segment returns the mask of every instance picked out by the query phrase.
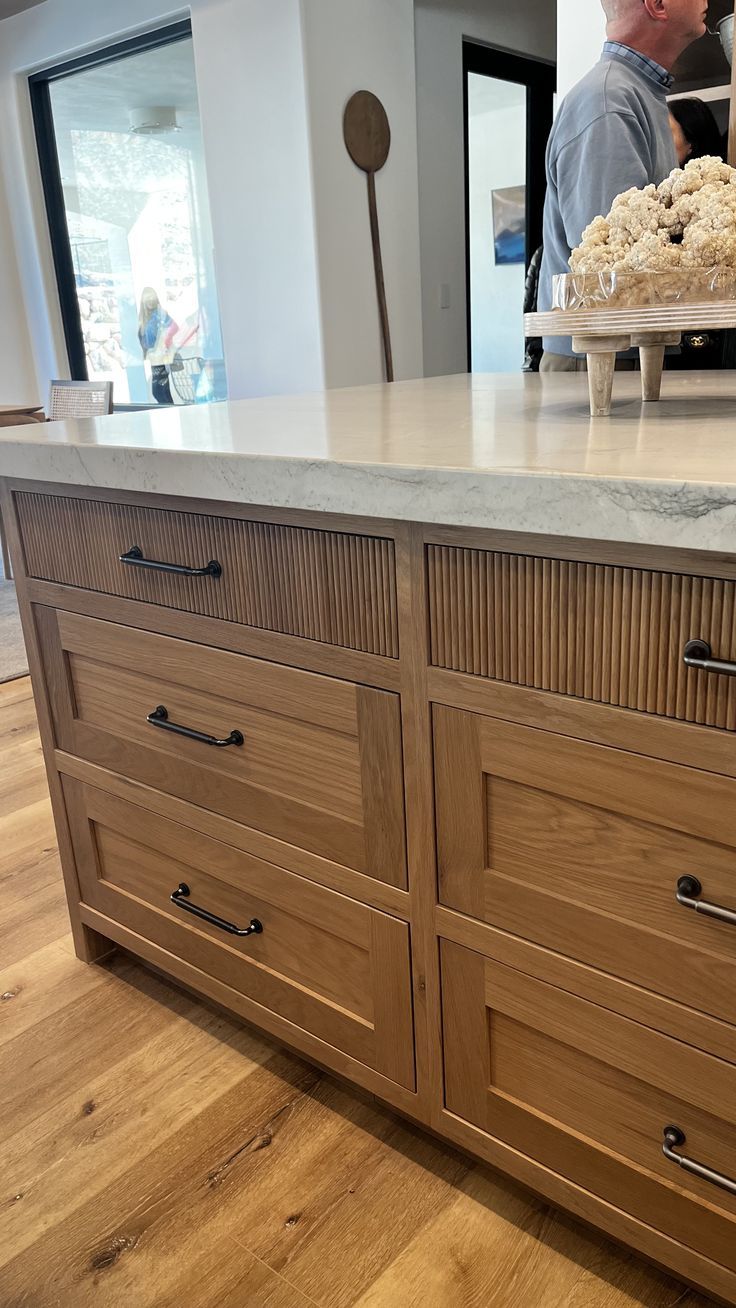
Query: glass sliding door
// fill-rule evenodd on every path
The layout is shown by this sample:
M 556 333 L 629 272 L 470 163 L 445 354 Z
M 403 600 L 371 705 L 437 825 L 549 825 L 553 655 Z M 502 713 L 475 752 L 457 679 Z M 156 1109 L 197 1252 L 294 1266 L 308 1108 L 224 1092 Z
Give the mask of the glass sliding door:
M 523 308 L 525 276 L 531 258 L 541 241 L 545 185 L 544 154 L 551 125 L 555 76 L 552 66 L 468 42 L 465 47 L 467 270 L 469 363 L 470 371 L 509 372 L 521 370 L 524 353 Z
M 189 404 L 227 397 L 214 267 L 213 246 L 190 26 L 185 22 L 33 76 L 31 83 L 32 104 L 72 378 L 112 381 L 115 404 Z
M 471 72 L 468 76 L 468 128 L 471 337 L 471 365 L 473 371 L 494 372 L 519 371 L 523 351 L 522 307 L 526 266 L 526 143 L 527 121 L 526 87 Z

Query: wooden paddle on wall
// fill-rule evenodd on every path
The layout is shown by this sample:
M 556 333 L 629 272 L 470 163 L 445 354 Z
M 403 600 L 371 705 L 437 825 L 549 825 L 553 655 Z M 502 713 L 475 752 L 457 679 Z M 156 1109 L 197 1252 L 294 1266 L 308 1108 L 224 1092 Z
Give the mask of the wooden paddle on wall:
M 352 96 L 346 105 L 343 121 L 343 130 L 346 147 L 355 164 L 367 174 L 370 226 L 377 293 L 381 326 L 386 380 L 390 382 L 394 380 L 392 353 L 381 249 L 376 197 L 375 175 L 384 165 L 388 157 L 391 140 L 390 128 L 386 112 L 380 100 L 372 92 L 360 91 Z

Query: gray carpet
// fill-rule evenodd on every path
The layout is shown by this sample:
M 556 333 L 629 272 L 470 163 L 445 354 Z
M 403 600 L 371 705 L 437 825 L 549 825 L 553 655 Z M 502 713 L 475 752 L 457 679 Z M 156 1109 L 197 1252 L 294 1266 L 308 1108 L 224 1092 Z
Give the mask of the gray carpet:
M 14 585 L 12 581 L 0 580 L 0 683 L 28 674 L 28 663 L 22 635 Z M 0 563 L 0 577 L 2 572 Z

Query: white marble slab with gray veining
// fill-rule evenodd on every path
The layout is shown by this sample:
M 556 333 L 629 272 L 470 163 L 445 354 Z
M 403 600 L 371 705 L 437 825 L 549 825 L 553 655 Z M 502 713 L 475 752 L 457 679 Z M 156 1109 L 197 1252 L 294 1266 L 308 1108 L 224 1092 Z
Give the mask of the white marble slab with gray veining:
M 0 428 L 0 475 L 74 485 L 205 498 L 250 504 L 736 553 L 736 373 L 666 373 L 662 403 L 642 405 L 637 375 L 620 375 L 611 418 L 590 419 L 585 375 L 455 377 L 185 408 L 157 409 L 90 420 Z

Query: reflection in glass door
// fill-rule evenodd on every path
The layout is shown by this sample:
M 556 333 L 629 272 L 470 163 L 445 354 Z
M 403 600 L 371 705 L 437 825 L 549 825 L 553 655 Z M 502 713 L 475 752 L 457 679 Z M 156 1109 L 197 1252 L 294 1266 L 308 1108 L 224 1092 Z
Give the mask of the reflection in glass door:
M 524 285 L 528 263 L 540 242 L 545 188 L 544 153 L 551 123 L 555 72 L 551 66 L 466 42 L 465 48 L 466 106 L 468 327 L 470 371 L 480 372 L 512 372 L 521 370 L 524 352 L 523 311 Z
M 160 33 L 102 51 L 31 78 L 32 101 L 72 378 L 112 381 L 115 404 L 186 404 L 226 398 L 226 386 L 213 259 L 213 246 L 190 26 L 184 22 Z
M 519 371 L 523 351 L 522 311 L 526 260 L 526 140 L 527 118 L 526 87 L 472 72 L 468 74 L 468 133 L 471 332 L 472 371 L 495 372 Z

